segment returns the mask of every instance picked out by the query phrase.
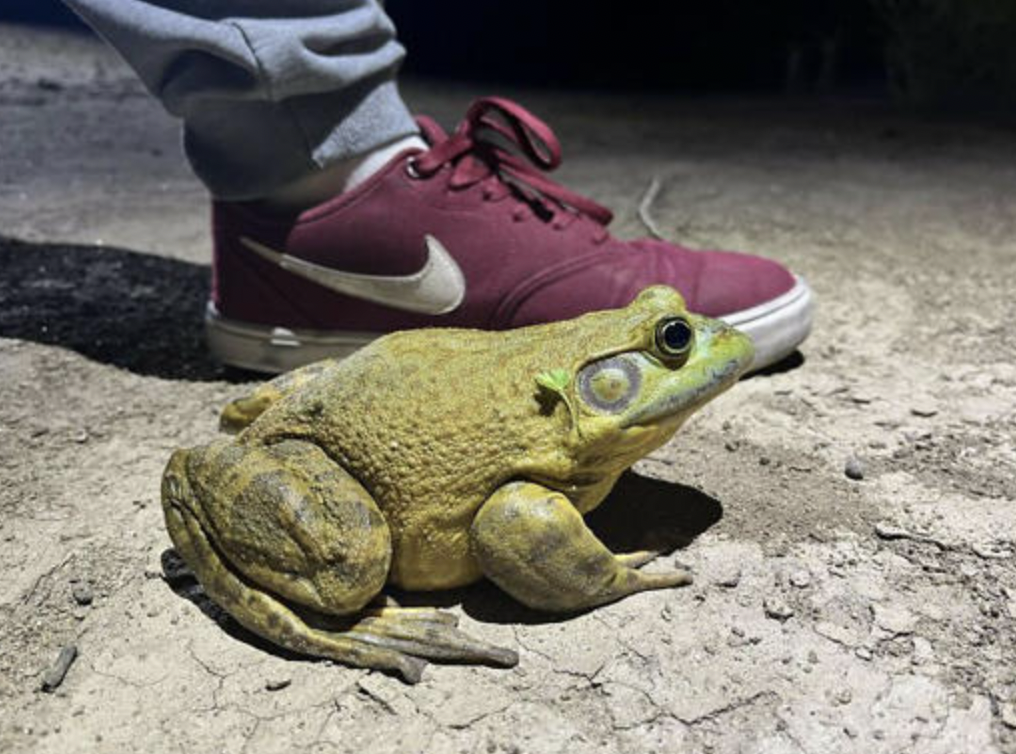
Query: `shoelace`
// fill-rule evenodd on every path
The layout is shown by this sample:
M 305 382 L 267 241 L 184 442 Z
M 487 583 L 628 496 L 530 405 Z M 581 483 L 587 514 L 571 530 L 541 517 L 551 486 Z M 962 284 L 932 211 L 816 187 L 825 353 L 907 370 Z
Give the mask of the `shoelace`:
M 520 105 L 504 98 L 489 97 L 475 101 L 453 134 L 448 135 L 432 118 L 418 115 L 417 122 L 431 149 L 415 157 L 410 164 L 411 172 L 420 177 L 431 177 L 446 165 L 452 168 L 449 187 L 459 189 L 482 184 L 485 199 L 501 198 L 509 191 L 554 222 L 556 227 L 565 227 L 580 216 L 586 216 L 602 226 L 609 224 L 613 216 L 609 209 L 558 184 L 543 175 L 561 165 L 560 143 L 548 125 Z M 498 137 L 519 152 L 510 151 L 497 142 Z

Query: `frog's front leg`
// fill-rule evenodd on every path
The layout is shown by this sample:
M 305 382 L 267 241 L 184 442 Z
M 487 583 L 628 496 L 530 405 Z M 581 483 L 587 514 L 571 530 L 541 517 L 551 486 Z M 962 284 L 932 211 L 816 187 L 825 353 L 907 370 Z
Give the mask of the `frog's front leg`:
M 472 550 L 486 576 L 519 601 L 533 608 L 551 611 L 572 611 L 604 604 L 640 591 L 673 587 L 692 583 L 690 573 L 680 570 L 664 573 L 644 573 L 634 567 L 652 559 L 652 552 L 637 553 L 627 556 L 616 556 L 587 528 L 581 515 L 563 494 L 533 483 L 517 482 L 503 486 L 483 504 L 470 529 Z
M 163 478 L 163 504 L 168 530 L 178 552 L 193 571 L 209 596 L 245 628 L 283 647 L 301 653 L 325 657 L 361 667 L 394 670 L 411 682 L 418 681 L 425 663 L 422 658 L 511 665 L 518 661 L 515 653 L 476 641 L 456 629 L 454 617 L 429 608 L 368 607 L 386 582 L 391 559 L 391 541 L 387 524 L 367 491 L 317 447 L 307 442 L 289 440 L 266 447 L 225 441 L 173 454 Z

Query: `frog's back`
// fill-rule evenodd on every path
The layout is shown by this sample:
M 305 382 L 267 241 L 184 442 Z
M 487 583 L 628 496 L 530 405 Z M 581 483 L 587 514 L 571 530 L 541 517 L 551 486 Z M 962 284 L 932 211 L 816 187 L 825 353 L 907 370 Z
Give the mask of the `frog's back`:
M 468 530 L 476 511 L 493 491 L 539 455 L 548 439 L 538 432 L 540 404 L 535 400 L 533 377 L 540 360 L 526 355 L 522 342 L 504 334 L 457 330 L 429 330 L 387 336 L 330 368 L 321 376 L 271 407 L 244 433 L 245 442 L 271 442 L 282 437 L 307 439 L 318 445 L 371 493 L 390 525 L 393 541 L 392 581 L 407 588 L 446 588 L 478 579 L 481 573 L 469 553 Z

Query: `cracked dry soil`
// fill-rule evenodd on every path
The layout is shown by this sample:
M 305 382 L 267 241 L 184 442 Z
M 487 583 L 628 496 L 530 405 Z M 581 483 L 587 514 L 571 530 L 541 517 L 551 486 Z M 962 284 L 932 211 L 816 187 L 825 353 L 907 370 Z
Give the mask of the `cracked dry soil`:
M 763 250 L 809 278 L 821 302 L 815 332 L 795 361 L 744 382 L 697 417 L 672 443 L 641 463 L 594 520 L 607 539 L 625 545 L 665 531 L 680 545 L 672 557 L 697 573 L 693 587 L 641 595 L 574 618 L 545 620 L 520 610 L 489 585 L 433 597 L 480 637 L 518 649 L 522 662 L 512 671 L 432 665 L 416 688 L 386 676 L 282 655 L 236 629 L 173 569 L 157 499 L 160 470 L 172 448 L 212 437 L 218 407 L 245 389 L 244 375 L 225 373 L 206 359 L 198 325 L 208 283 L 204 195 L 178 157 L 176 130 L 117 60 L 89 38 L 0 26 L 0 270 L 0 751 L 33 752 L 768 752 L 1016 752 L 1016 338 L 1011 324 L 1016 318 L 1016 136 L 1009 126 L 918 121 L 865 103 L 698 101 L 511 91 L 556 126 L 566 147 L 565 181 L 617 209 L 620 235 L 643 233 L 636 210 L 644 190 L 657 178 L 651 218 L 665 233 L 693 245 Z M 412 104 L 451 123 L 473 92 L 413 81 L 405 89 Z M 53 693 L 39 691 L 44 673 L 68 644 L 79 654 Z

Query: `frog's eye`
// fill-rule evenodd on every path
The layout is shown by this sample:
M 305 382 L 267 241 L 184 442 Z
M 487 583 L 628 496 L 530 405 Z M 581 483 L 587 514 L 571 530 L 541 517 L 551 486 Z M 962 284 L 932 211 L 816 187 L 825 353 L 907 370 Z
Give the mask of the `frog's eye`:
M 607 413 L 616 413 L 624 410 L 632 401 L 638 393 L 641 383 L 641 371 L 625 354 L 595 362 L 583 368 L 578 377 L 578 391 L 581 398 L 586 404 L 599 411 Z
M 658 323 L 656 331 L 656 345 L 661 354 L 668 358 L 677 358 L 685 356 L 690 352 L 694 342 L 694 331 L 690 323 L 682 317 L 671 317 L 662 320 Z

